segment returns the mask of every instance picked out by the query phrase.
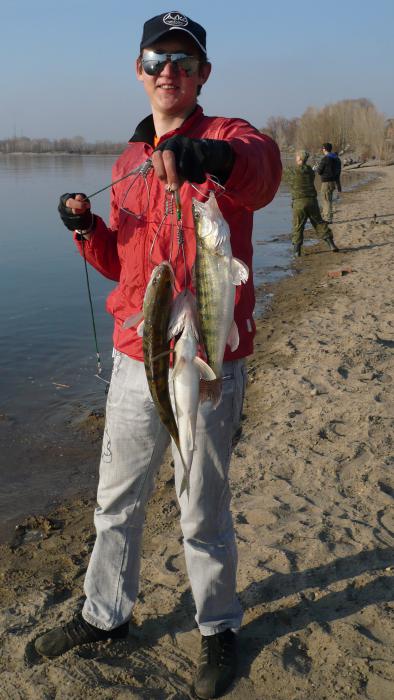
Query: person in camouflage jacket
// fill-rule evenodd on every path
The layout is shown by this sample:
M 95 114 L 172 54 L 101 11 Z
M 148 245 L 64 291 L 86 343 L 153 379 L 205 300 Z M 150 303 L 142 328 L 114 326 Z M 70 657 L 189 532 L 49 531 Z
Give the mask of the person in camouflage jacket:
M 309 219 L 318 236 L 324 240 L 331 251 L 338 252 L 338 249 L 334 242 L 332 231 L 328 225 L 322 218 L 317 198 L 317 192 L 314 183 L 315 174 L 311 166 L 306 163 L 310 155 L 306 150 L 301 150 L 296 153 L 295 159 L 296 165 L 290 170 L 289 179 L 291 190 L 293 214 L 293 225 L 292 240 L 295 256 L 300 257 L 303 243 L 305 225 Z

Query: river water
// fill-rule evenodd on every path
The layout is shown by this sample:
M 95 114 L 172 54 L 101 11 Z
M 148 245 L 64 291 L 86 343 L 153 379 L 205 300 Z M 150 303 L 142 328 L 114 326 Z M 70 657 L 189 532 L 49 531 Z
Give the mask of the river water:
M 104 384 L 94 376 L 96 372 L 95 350 L 83 263 L 57 213 L 59 193 L 75 190 L 94 192 L 110 182 L 113 156 L 0 156 L 1 253 L 0 263 L 0 539 L 2 521 L 13 522 L 32 510 L 40 511 L 67 495 L 72 495 L 95 477 L 90 464 L 84 467 L 78 463 L 78 454 L 74 456 L 74 468 L 65 472 L 62 467 L 62 458 L 67 455 L 61 438 L 64 424 L 69 426 L 74 414 L 84 409 L 102 411 L 105 403 Z M 273 203 L 255 214 L 254 239 L 254 268 L 256 285 L 277 280 L 290 272 L 291 254 L 289 235 L 291 228 L 290 192 L 282 185 Z M 100 352 L 104 368 L 104 376 L 110 376 L 112 320 L 105 310 L 105 298 L 114 285 L 90 268 L 89 272 Z M 109 195 L 105 192 L 94 199 L 94 210 L 107 220 Z

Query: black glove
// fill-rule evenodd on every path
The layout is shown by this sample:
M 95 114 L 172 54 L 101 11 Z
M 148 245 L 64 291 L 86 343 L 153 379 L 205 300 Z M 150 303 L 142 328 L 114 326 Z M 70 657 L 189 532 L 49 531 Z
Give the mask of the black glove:
M 158 146 L 156 150 L 170 150 L 174 153 L 176 164 L 176 168 L 179 175 L 188 181 L 200 184 L 205 182 L 207 172 L 217 177 L 222 184 L 226 181 L 232 169 L 235 157 L 233 149 L 228 142 L 222 140 L 204 139 L 194 139 L 184 136 L 177 135 L 170 138 Z
M 94 216 L 90 210 L 85 211 L 83 214 L 73 214 L 72 209 L 66 206 L 66 201 L 71 198 L 75 199 L 77 193 L 66 193 L 61 195 L 58 207 L 59 214 L 65 226 L 71 231 L 78 230 L 88 231 L 92 229 L 94 221 Z M 86 195 L 82 193 L 80 193 L 86 200 Z

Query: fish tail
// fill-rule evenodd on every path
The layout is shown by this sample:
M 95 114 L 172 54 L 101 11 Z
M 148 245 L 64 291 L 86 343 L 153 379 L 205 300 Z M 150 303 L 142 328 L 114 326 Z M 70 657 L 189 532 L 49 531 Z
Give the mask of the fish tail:
M 189 500 L 190 494 L 190 482 L 189 473 L 185 472 L 182 479 L 180 490 L 180 498 L 185 490 L 186 490 L 187 496 Z

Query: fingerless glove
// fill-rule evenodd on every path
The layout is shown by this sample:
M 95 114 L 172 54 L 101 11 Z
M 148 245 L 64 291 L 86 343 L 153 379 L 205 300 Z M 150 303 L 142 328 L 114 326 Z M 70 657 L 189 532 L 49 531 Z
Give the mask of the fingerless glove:
M 207 173 L 214 175 L 224 185 L 230 173 L 233 166 L 235 157 L 233 149 L 227 141 L 210 139 L 194 139 L 184 136 L 178 135 L 169 138 L 161 144 L 155 149 L 161 151 L 170 150 L 174 153 L 177 171 L 180 176 L 189 181 L 200 184 L 205 181 Z
M 81 214 L 73 214 L 72 209 L 66 206 L 66 201 L 71 198 L 75 199 L 77 193 L 66 193 L 61 196 L 59 202 L 58 209 L 60 216 L 65 226 L 72 231 L 76 230 L 91 231 L 94 223 L 94 216 L 90 210 L 88 210 Z M 86 195 L 82 193 L 80 193 L 86 200 Z

